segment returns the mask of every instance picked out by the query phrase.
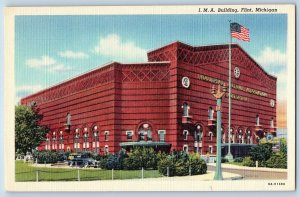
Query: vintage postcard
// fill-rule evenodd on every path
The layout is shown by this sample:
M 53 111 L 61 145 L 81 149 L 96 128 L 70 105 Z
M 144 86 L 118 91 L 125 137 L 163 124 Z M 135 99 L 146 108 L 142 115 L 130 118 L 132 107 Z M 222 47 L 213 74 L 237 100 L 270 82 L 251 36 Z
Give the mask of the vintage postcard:
M 181 6 L 46 7 L 6 7 L 5 12 L 5 183 L 7 191 L 291 191 L 295 188 L 295 5 L 201 5 Z

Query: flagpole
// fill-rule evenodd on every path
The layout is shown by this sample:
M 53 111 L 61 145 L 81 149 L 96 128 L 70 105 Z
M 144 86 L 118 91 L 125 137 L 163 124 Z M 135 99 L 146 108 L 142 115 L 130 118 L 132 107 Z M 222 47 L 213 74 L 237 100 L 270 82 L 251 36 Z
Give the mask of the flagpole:
M 229 161 L 233 161 L 233 157 L 231 153 L 231 69 L 232 65 L 231 58 L 232 55 L 231 50 L 232 41 L 231 30 L 231 20 L 229 20 L 229 34 L 230 38 L 229 49 L 229 71 L 228 88 L 228 152 L 226 156 L 224 157 Z

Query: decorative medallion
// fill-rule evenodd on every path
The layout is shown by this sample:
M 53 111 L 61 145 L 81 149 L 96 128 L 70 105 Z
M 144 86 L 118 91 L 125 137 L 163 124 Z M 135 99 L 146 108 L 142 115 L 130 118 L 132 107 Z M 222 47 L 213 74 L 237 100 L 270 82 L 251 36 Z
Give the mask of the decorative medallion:
M 187 77 L 183 77 L 182 80 L 182 86 L 186 88 L 189 88 L 190 84 L 190 79 Z
M 270 106 L 273 107 L 275 106 L 275 100 L 271 99 L 270 102 Z
M 240 69 L 237 67 L 235 67 L 234 70 L 234 74 L 235 78 L 239 78 L 240 76 Z

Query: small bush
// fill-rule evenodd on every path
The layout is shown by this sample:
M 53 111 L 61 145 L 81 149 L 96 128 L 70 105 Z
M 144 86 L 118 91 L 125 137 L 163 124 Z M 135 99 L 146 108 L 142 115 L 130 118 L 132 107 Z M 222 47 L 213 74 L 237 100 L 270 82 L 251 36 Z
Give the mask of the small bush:
M 149 148 L 144 147 L 140 148 L 135 148 L 130 151 L 127 158 L 125 158 L 124 163 L 124 168 L 130 170 L 137 170 L 142 168 L 147 169 L 157 169 L 157 157 L 155 152 L 153 148 Z
M 59 153 L 58 153 L 54 151 L 34 151 L 33 154 L 34 161 L 38 160 L 36 161 L 39 163 L 57 163 L 57 162 L 59 159 Z
M 286 169 L 287 167 L 287 158 L 285 154 L 281 153 L 277 154 L 272 155 L 270 159 L 266 161 L 266 166 L 272 168 L 282 168 Z
M 161 159 L 158 163 L 158 168 L 159 172 L 165 176 L 167 176 L 168 175 L 167 173 L 169 167 L 169 177 L 170 176 L 175 176 L 175 166 L 173 161 L 172 160 L 171 156 L 167 156 L 167 157 Z
M 255 162 L 250 158 L 252 157 L 245 157 L 243 160 L 242 165 L 244 166 L 255 167 Z
M 236 157 L 234 160 L 234 162 L 238 162 L 239 163 L 243 162 L 243 158 L 241 157 Z
M 199 155 L 194 153 L 195 154 L 191 154 L 190 157 L 191 174 L 192 175 L 196 175 L 205 174 L 207 171 L 207 167 L 206 162 L 202 159 L 201 159 Z

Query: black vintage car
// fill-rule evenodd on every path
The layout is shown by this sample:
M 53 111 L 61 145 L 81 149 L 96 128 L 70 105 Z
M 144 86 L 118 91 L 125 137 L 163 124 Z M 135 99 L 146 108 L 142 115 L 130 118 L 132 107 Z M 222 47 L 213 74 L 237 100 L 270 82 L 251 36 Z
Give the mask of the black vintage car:
M 96 165 L 96 161 L 94 159 L 87 157 L 82 156 L 78 156 L 68 162 L 68 165 L 71 167 L 75 166 L 84 167 L 84 168 L 94 166 Z

